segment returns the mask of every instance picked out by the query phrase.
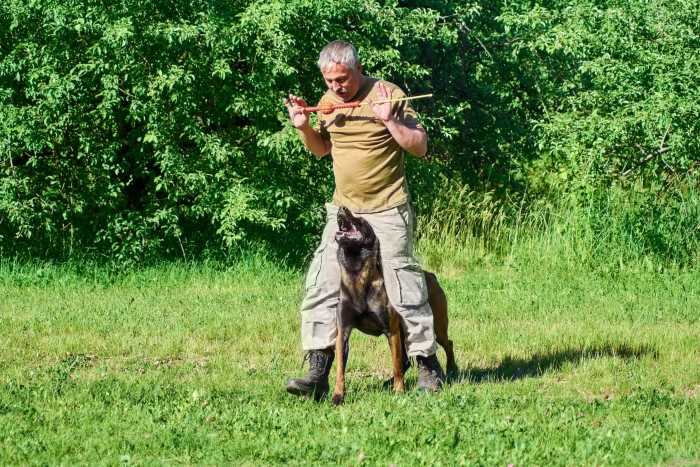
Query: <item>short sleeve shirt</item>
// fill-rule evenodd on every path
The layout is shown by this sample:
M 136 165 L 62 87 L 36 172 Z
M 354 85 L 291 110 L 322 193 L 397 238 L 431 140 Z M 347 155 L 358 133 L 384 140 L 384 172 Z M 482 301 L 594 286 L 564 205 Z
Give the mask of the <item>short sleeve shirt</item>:
M 333 197 L 334 204 L 347 207 L 355 212 L 362 213 L 379 212 L 405 203 L 409 197 L 405 176 L 404 155 L 403 150 L 394 139 L 382 121 L 374 115 L 369 105 L 347 109 L 337 109 L 329 114 L 319 114 L 319 133 L 332 143 L 331 153 L 336 186 Z M 379 99 L 375 85 L 379 80 L 364 76 L 364 81 L 353 100 L 363 102 Z M 416 125 L 416 114 L 407 101 L 393 103 L 392 111 L 398 119 L 410 125 Z M 343 101 L 330 90 L 322 97 L 319 105 L 324 103 L 339 104 Z M 391 83 L 382 81 L 392 91 L 391 99 L 406 96 L 399 87 Z

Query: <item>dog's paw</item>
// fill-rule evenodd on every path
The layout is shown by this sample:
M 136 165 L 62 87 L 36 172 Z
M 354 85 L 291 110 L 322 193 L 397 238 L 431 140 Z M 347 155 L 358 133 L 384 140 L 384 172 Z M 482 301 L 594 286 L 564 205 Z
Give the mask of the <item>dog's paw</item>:
M 338 406 L 342 404 L 344 400 L 344 396 L 341 394 L 334 394 L 332 398 L 332 401 L 333 405 Z

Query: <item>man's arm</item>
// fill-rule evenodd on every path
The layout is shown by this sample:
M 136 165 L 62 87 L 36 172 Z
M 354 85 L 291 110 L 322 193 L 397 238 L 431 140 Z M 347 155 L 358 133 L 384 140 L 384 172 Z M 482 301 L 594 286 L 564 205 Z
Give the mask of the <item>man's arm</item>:
M 427 152 L 427 146 L 428 138 L 427 134 L 423 128 L 412 122 L 401 121 L 392 113 L 392 103 L 371 104 L 373 112 L 381 119 L 392 136 L 403 149 L 412 154 L 419 157 L 424 157 Z M 392 90 L 379 81 L 377 84 L 377 95 L 380 100 L 387 99 L 391 99 Z
M 330 153 L 331 149 L 331 142 L 328 140 L 322 137 L 322 135 L 308 124 L 302 128 L 297 127 L 297 130 L 303 143 L 308 150 L 316 156 L 320 158 Z
M 324 138 L 321 134 L 310 126 L 309 121 L 309 115 L 303 110 L 307 105 L 304 100 L 296 96 L 290 95 L 287 101 L 287 106 L 290 118 L 300 137 L 306 148 L 316 156 L 320 158 L 331 152 L 331 144 L 329 140 Z
M 392 115 L 384 123 L 392 136 L 404 150 L 418 157 L 424 157 L 427 152 L 427 146 L 428 138 L 427 134 L 423 128 L 418 126 L 410 126 L 398 120 Z

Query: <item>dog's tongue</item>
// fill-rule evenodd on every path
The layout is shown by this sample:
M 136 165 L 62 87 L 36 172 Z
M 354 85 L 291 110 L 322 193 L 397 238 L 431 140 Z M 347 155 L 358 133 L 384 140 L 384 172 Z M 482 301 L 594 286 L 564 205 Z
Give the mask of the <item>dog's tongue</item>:
M 352 222 L 346 220 L 339 223 L 339 233 L 341 233 L 343 237 L 348 238 L 353 238 L 358 237 L 360 233 L 358 229 Z
M 355 226 L 349 223 L 347 223 L 342 226 L 341 225 L 340 231 L 344 233 L 353 234 L 357 232 L 358 231 L 355 227 Z

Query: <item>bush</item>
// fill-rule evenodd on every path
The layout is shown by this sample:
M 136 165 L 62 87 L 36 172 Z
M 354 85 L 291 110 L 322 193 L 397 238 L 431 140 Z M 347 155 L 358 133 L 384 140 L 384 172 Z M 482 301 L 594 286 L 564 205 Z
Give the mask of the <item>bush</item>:
M 334 189 L 329 160 L 318 162 L 303 149 L 288 121 L 282 101 L 290 91 L 315 101 L 324 90 L 315 62 L 319 48 L 337 37 L 355 42 L 369 74 L 394 81 L 411 94 L 434 92 L 434 100 L 415 103 L 431 136 L 431 163 L 410 160 L 410 184 L 420 212 L 432 211 L 447 181 L 458 192 L 485 193 L 498 204 L 523 210 L 566 198 L 582 206 L 613 184 L 623 190 L 662 190 L 698 166 L 698 113 L 697 2 L 552 2 L 420 1 L 392 3 L 310 0 L 276 1 L 164 1 L 8 0 L 0 5 L 0 246 L 5 256 L 23 252 L 42 257 L 86 255 L 129 261 L 178 256 L 187 258 L 233 254 L 253 242 L 298 258 L 308 253 L 322 221 L 322 206 Z M 648 214 L 633 210 L 620 215 L 643 216 Z M 669 254 L 685 245 L 668 244 Z

